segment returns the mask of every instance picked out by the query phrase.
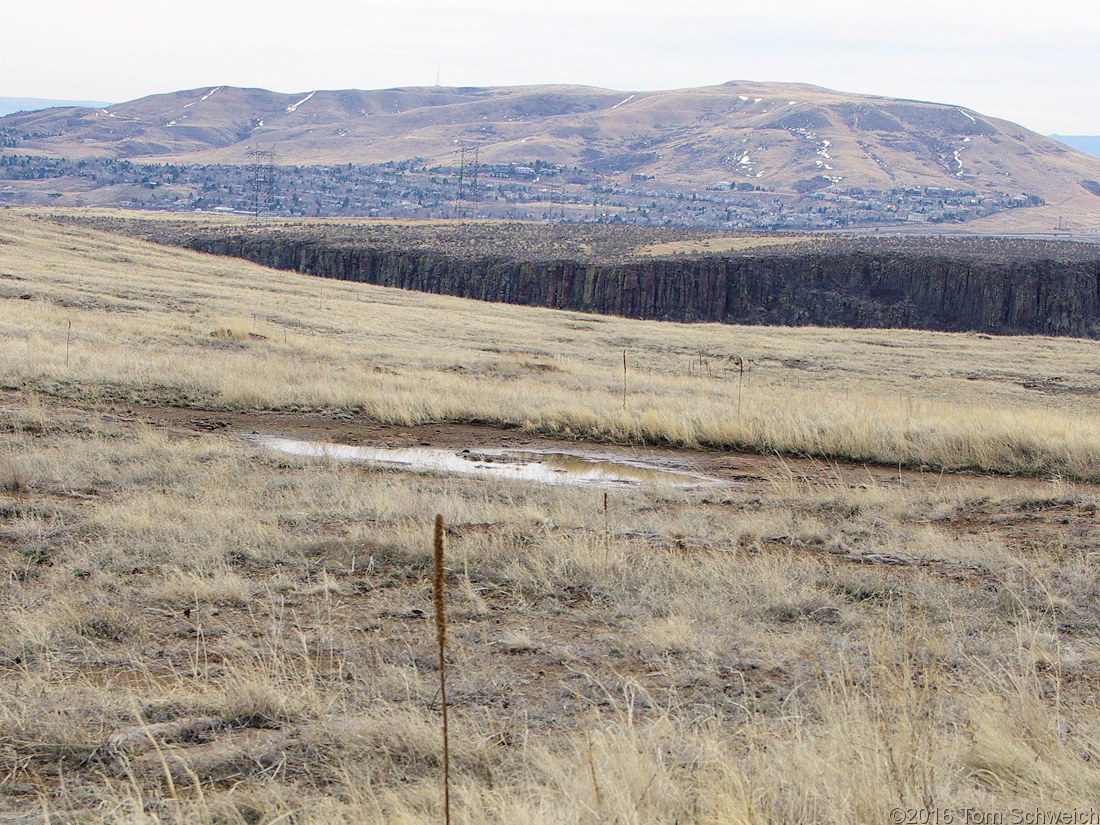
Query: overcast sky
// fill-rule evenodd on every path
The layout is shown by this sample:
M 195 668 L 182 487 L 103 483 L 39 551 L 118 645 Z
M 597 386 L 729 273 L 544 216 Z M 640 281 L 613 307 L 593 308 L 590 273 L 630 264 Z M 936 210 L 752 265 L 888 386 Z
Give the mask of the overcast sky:
M 284 92 L 435 84 L 468 86 L 573 83 L 633 91 L 701 86 L 736 80 L 807 82 L 834 89 L 957 104 L 1016 122 L 1041 133 L 1100 134 L 1100 13 L 1095 2 L 1036 3 L 1013 0 L 845 0 L 741 2 L 734 0 L 561 0 L 534 3 L 523 0 L 389 0 L 193 0 L 181 5 L 149 0 L 36 0 L 8 4 L 0 18 L 0 96 L 123 101 L 157 93 L 218 85 L 260 87 Z

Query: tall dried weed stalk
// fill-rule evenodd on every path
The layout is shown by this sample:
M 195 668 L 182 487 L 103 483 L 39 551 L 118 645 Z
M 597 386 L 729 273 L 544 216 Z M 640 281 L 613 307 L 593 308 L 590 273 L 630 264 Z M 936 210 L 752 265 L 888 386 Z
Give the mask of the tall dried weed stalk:
M 444 518 L 440 513 L 435 516 L 433 548 L 433 598 L 438 647 L 438 660 L 440 679 L 440 701 L 442 712 L 443 758 L 444 820 L 446 825 L 450 824 L 449 787 L 449 738 L 445 676 L 445 658 L 446 626 L 444 580 Z
M 625 411 L 627 399 L 627 352 L 625 349 L 623 352 L 623 395 L 622 400 L 623 408 Z
M 745 362 L 741 356 L 737 355 L 733 355 L 730 359 L 739 369 L 739 376 L 737 396 L 737 415 L 740 419 L 742 404 L 742 394 L 744 374 Z

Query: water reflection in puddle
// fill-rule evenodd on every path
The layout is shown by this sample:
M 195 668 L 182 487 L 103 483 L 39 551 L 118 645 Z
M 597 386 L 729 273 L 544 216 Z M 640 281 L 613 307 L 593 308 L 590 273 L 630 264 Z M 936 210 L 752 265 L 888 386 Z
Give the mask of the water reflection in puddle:
M 248 437 L 249 441 L 259 446 L 290 454 L 372 462 L 405 467 L 411 470 L 439 472 L 558 484 L 609 486 L 628 486 L 652 484 L 686 489 L 728 485 L 717 479 L 686 471 L 665 469 L 639 461 L 553 452 L 486 449 L 455 451 L 427 448 L 379 448 L 297 440 L 273 436 L 259 435 Z

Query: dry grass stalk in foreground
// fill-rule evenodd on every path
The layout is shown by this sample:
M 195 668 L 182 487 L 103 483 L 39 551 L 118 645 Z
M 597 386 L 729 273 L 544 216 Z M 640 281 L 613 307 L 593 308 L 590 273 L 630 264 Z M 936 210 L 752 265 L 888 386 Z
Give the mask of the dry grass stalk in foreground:
M 450 780 L 449 776 L 450 762 L 449 733 L 445 674 L 446 616 L 444 553 L 444 517 L 437 513 L 434 524 L 433 549 L 433 592 L 434 614 L 438 648 L 438 665 L 440 677 L 440 701 L 442 717 L 444 809 L 444 822 L 450 824 Z

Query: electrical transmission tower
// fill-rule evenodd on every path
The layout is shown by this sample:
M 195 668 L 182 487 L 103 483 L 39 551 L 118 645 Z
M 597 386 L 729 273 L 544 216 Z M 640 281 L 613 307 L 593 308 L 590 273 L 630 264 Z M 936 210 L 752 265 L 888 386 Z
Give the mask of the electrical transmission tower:
M 256 217 L 273 214 L 275 208 L 276 180 L 275 166 L 277 158 L 274 151 L 254 149 L 249 151 L 252 162 L 250 169 L 250 178 L 251 212 Z
M 472 148 L 465 145 L 460 146 L 460 158 L 454 214 L 455 218 L 477 217 L 479 156 L 479 145 L 475 144 Z
M 599 220 L 598 211 L 598 199 L 601 177 L 602 177 L 598 170 L 598 166 L 594 165 L 593 168 L 593 174 L 594 182 L 592 186 L 593 199 L 592 203 L 593 211 L 592 218 L 594 222 Z

